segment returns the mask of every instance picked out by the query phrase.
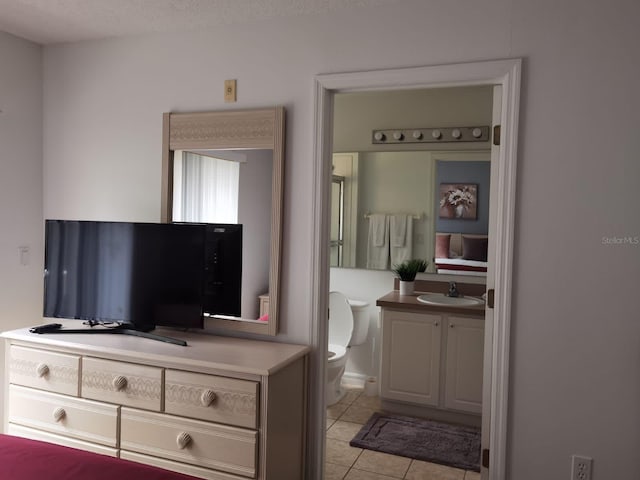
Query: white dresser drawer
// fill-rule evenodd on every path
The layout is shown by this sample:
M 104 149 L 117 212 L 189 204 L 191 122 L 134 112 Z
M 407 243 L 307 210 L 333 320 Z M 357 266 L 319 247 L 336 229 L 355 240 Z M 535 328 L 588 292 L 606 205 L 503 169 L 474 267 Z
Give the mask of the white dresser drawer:
M 231 474 L 204 468 L 193 465 L 176 462 L 164 459 L 122 450 L 120 453 L 120 458 L 145 464 L 154 466 L 168 470 L 181 473 L 208 480 L 246 480 L 246 477 L 241 477 Z
M 256 474 L 257 440 L 257 432 L 239 428 L 133 409 L 123 407 L 121 411 L 121 449 L 145 454 L 174 461 L 182 462 L 253 478 Z
M 161 411 L 162 381 L 163 369 L 155 367 L 93 358 L 84 357 L 82 361 L 82 372 L 81 393 L 82 397 L 146 409 Z
M 10 350 L 9 381 L 11 383 L 69 395 L 78 396 L 79 388 L 79 368 L 80 360 L 79 356 L 53 352 L 44 350 L 11 345 Z
M 174 370 L 166 370 L 165 375 L 165 411 L 172 414 L 223 423 L 242 427 L 257 428 L 258 383 L 251 381 L 212 375 L 200 374 Z
M 117 447 L 118 406 L 50 393 L 10 384 L 9 391 L 9 402 L 8 419 L 10 423 L 17 424 L 111 447 Z
M 113 457 L 118 457 L 118 450 L 116 449 L 71 438 L 50 433 L 13 424 L 9 424 L 6 432 L 10 435 L 42 441 L 96 453 Z

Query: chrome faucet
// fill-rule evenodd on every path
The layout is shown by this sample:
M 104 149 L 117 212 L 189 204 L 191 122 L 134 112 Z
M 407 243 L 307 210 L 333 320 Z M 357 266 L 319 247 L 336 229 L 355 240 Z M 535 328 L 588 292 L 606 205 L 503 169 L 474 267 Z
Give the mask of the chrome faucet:
M 452 297 L 459 297 L 460 295 L 459 291 L 457 290 L 457 286 L 455 281 L 451 281 L 450 283 L 449 281 L 449 288 L 448 292 L 445 296 Z

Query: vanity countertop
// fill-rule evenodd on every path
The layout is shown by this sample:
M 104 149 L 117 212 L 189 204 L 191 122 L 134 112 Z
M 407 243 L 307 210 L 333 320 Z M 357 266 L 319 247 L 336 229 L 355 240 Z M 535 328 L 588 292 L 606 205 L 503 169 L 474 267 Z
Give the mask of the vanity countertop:
M 449 313 L 469 315 L 480 316 L 484 317 L 485 305 L 471 306 L 457 306 L 431 305 L 423 303 L 417 300 L 418 296 L 427 292 L 416 292 L 411 295 L 400 295 L 399 290 L 394 290 L 377 299 L 376 306 L 404 310 L 439 313 Z

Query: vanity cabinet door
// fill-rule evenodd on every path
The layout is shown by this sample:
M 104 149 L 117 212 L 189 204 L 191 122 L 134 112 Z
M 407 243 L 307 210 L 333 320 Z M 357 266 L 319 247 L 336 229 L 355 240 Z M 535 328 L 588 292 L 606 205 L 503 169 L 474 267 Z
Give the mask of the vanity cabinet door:
M 445 401 L 445 408 L 480 414 L 482 410 L 483 349 L 484 345 L 484 320 L 475 318 L 449 316 L 447 320 Z
M 439 381 L 442 316 L 384 309 L 382 315 L 382 351 L 381 396 L 388 399 L 408 402 L 425 405 L 437 406 L 439 402 Z

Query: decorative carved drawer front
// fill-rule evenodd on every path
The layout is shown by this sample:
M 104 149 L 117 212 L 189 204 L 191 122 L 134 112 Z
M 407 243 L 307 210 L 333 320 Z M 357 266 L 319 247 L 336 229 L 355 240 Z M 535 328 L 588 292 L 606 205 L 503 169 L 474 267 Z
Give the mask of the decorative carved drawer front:
M 162 387 L 162 368 L 84 357 L 82 361 L 82 378 L 81 393 L 82 397 L 146 409 L 160 411 L 161 407 Z
M 86 441 L 92 442 L 112 447 L 117 447 L 118 406 L 41 391 L 15 385 L 9 385 L 9 404 L 8 417 L 10 423 L 17 424 Z
M 257 435 L 256 431 L 200 421 L 123 407 L 121 411 L 121 449 L 149 455 L 173 461 L 182 462 L 252 478 L 256 477 Z
M 165 375 L 165 409 L 167 413 L 251 428 L 257 428 L 258 383 L 256 382 L 231 378 L 173 370 L 166 370 Z
M 79 372 L 80 356 L 51 352 L 51 351 L 15 346 L 10 346 L 9 382 L 13 384 L 22 385 L 40 389 L 69 395 L 78 396 L 79 388 Z

